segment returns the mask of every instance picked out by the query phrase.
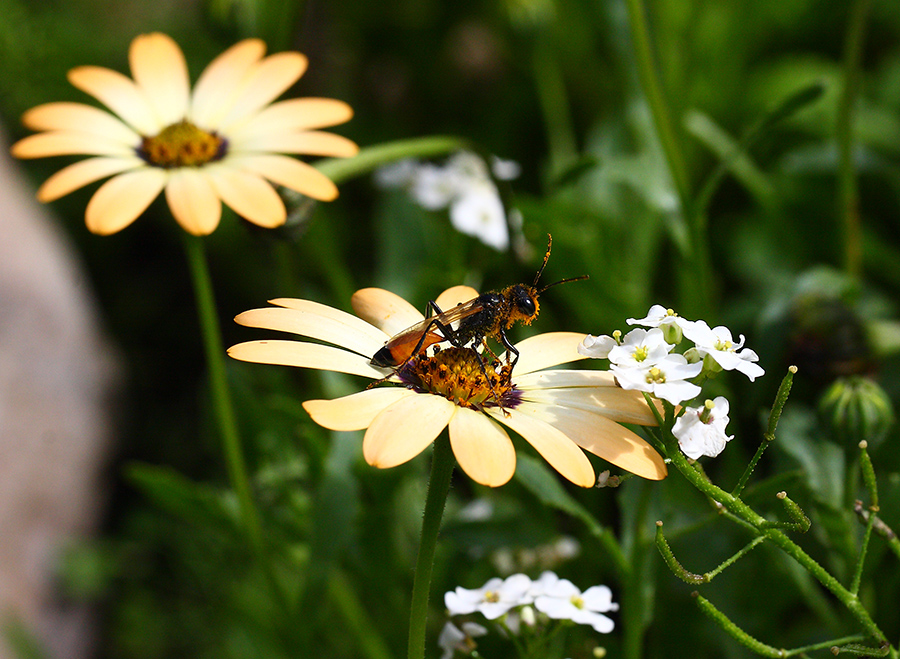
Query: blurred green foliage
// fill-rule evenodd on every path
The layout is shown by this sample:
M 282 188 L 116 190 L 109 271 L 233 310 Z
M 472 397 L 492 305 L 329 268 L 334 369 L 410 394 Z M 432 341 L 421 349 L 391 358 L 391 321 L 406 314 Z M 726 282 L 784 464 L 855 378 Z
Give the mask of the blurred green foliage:
M 230 322 L 233 315 L 276 297 L 306 297 L 347 310 L 355 288 L 385 285 L 421 307 L 448 285 L 465 282 L 483 290 L 532 279 L 547 232 L 554 238 L 547 280 L 588 273 L 591 279 L 548 292 L 537 324 L 514 333 L 562 329 L 607 334 L 658 301 L 747 335 L 769 375 L 755 384 L 722 377 L 712 384 L 731 399 L 733 443 L 706 471 L 725 488 L 736 481 L 762 436 L 762 420 L 788 363 L 801 367 L 774 446 L 757 469 L 745 498 L 763 511 L 778 510 L 773 494 L 784 488 L 812 516 L 813 529 L 799 544 L 843 580 L 849 577 L 862 530 L 850 508 L 859 493 L 851 449 L 829 439 L 828 422 L 816 413 L 820 394 L 839 376 L 867 376 L 898 402 L 897 307 L 900 280 L 900 12 L 896 2 L 873 0 L 864 33 L 858 97 L 852 99 L 852 168 L 858 184 L 862 253 L 860 277 L 841 275 L 845 251 L 837 122 L 844 86 L 844 47 L 852 4 L 816 0 L 735 0 L 729 3 L 670 0 L 648 3 L 651 36 L 669 112 L 685 156 L 689 183 L 703 214 L 710 266 L 703 286 L 690 266 L 691 220 L 683 211 L 639 80 L 625 5 L 621 0 L 332 3 L 285 0 L 210 0 L 206 3 L 94 0 L 0 1 L 0 116 L 11 139 L 26 135 L 16 118 L 33 104 L 86 98 L 65 82 L 66 69 L 90 63 L 127 71 L 127 44 L 142 31 L 165 30 L 183 46 L 194 77 L 216 53 L 246 35 L 266 38 L 271 50 L 296 49 L 310 56 L 310 70 L 290 94 L 341 98 L 354 106 L 355 118 L 336 130 L 364 146 L 427 135 L 452 135 L 522 165 L 522 177 L 510 184 L 508 200 L 522 211 L 529 252 L 499 253 L 453 231 L 445 214 L 421 210 L 403 192 L 378 190 L 367 175 L 342 184 L 339 201 L 315 207 L 302 232 L 263 232 L 229 215 L 207 242 L 226 344 L 261 337 Z M 91 187 L 52 204 L 83 258 L 99 297 L 107 330 L 124 351 L 129 377 L 116 455 L 117 480 L 103 537 L 74 551 L 62 568 L 71 596 L 96 602 L 103 613 L 98 658 L 310 657 L 402 657 L 428 458 L 382 472 L 364 465 L 358 433 L 330 433 L 312 424 L 299 402 L 349 393 L 359 384 L 349 377 L 238 363 L 229 364 L 275 574 L 260 571 L 239 533 L 237 504 L 229 490 L 209 408 L 197 320 L 177 228 L 159 201 L 129 229 L 105 239 L 88 234 L 81 218 Z M 498 548 L 532 548 L 566 534 L 581 541 L 581 554 L 555 569 L 584 588 L 599 582 L 628 594 L 621 607 L 641 607 L 641 629 L 600 639 L 612 656 L 750 657 L 691 604 L 688 588 L 669 573 L 652 546 L 653 522 L 661 518 L 678 559 L 691 571 L 709 570 L 747 542 L 676 474 L 659 484 L 630 479 L 619 488 L 537 495 L 527 477 L 491 492 L 459 476 L 454 482 L 433 580 L 433 639 L 442 625 L 441 593 L 456 586 L 476 587 L 498 573 L 490 558 Z M 701 591 L 752 635 L 780 648 L 802 645 L 858 631 L 804 571 L 764 544 Z M 872 542 L 860 597 L 892 640 L 900 633 L 896 611 L 900 590 L 898 562 L 877 537 Z M 872 454 L 880 485 L 882 519 L 900 529 L 900 445 L 894 425 Z M 457 514 L 475 497 L 492 502 L 494 516 L 474 523 Z M 609 556 L 599 528 L 613 530 L 625 551 L 628 573 Z M 571 657 L 587 657 L 597 638 L 581 628 L 571 631 Z M 21 163 L 37 184 L 62 165 L 54 159 Z M 499 639 L 486 639 L 483 657 L 502 652 Z

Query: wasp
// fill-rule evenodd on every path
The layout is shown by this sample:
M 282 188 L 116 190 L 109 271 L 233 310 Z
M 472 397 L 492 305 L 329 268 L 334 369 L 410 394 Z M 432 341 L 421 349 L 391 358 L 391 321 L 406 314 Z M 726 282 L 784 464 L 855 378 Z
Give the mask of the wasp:
M 444 311 L 433 301 L 429 301 L 426 313 L 431 313 L 429 317 L 393 336 L 370 360 L 373 365 L 383 367 L 395 367 L 403 364 L 431 346 L 443 342 L 448 342 L 453 346 L 459 348 L 482 345 L 487 349 L 486 338 L 492 338 L 502 344 L 507 351 L 507 361 L 510 365 L 510 372 L 518 360 L 519 352 L 508 339 L 506 331 L 518 322 L 528 325 L 536 318 L 539 312 L 538 298 L 544 291 L 559 284 L 586 279 L 586 275 L 561 280 L 538 289 L 537 285 L 549 258 L 552 244 L 552 236 L 548 235 L 548 243 L 546 252 L 532 284 L 515 284 L 498 291 L 486 292 L 471 300 Z

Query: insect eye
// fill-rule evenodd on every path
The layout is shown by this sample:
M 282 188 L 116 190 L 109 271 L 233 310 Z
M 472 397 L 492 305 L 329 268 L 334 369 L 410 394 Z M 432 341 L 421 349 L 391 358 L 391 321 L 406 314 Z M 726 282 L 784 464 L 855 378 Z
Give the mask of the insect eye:
M 536 310 L 534 300 L 530 296 L 524 295 L 516 299 L 516 305 L 521 313 L 525 315 L 530 316 L 534 314 Z

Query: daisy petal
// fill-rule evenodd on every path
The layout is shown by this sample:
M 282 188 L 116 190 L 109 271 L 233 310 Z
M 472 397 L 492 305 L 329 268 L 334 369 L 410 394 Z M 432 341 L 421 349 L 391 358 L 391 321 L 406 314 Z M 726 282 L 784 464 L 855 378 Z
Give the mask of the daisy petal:
M 535 417 L 524 414 L 517 407 L 509 411 L 508 417 L 498 410 L 491 409 L 488 413 L 515 431 L 531 444 L 548 463 L 568 480 L 583 487 L 593 487 L 595 483 L 594 471 L 588 459 L 583 452 L 569 437 L 549 423 Z
M 622 468 L 642 477 L 652 480 L 660 480 L 666 476 L 667 470 L 663 459 L 646 441 L 622 426 L 598 414 L 556 406 L 547 406 L 528 403 L 523 403 L 514 409 L 531 418 L 551 425 L 577 445 Z
M 123 229 L 141 215 L 163 189 L 168 177 L 167 173 L 157 168 L 144 168 L 139 170 L 121 174 L 104 183 L 91 198 L 86 209 L 86 225 L 91 232 L 102 235 L 109 235 Z
M 311 343 L 283 340 L 269 340 L 265 341 L 252 341 L 238 344 L 228 349 L 228 355 L 237 360 L 258 363 L 292 366 L 347 373 L 377 379 L 383 378 L 389 371 L 378 369 L 370 365 L 366 357 L 335 347 Z
M 218 225 L 221 217 L 221 202 L 208 178 L 201 170 L 193 168 L 181 168 L 172 173 L 165 189 L 167 202 L 176 220 L 188 233 L 198 236 L 208 235 L 214 231 Z
M 60 170 L 47 179 L 41 186 L 37 193 L 37 199 L 45 203 L 55 200 L 71 192 L 100 179 L 125 171 L 139 168 L 145 165 L 144 161 L 136 157 L 130 158 L 119 158 L 97 157 L 77 162 Z
M 261 39 L 246 39 L 231 47 L 211 62 L 201 74 L 194 88 L 191 103 L 190 118 L 196 125 L 209 129 L 218 128 L 218 119 L 232 104 L 236 91 L 247 74 L 265 54 L 266 45 Z
M 105 140 L 121 142 L 134 148 L 141 144 L 141 138 L 137 133 L 112 114 L 98 108 L 79 103 L 55 102 L 37 106 L 25 112 L 22 117 L 23 124 L 32 130 L 41 131 L 62 131 L 85 132 L 100 136 Z
M 367 390 L 332 400 L 310 400 L 303 403 L 304 408 L 316 423 L 331 430 L 342 431 L 362 430 L 368 427 L 380 412 L 404 397 L 420 395 L 403 387 L 380 387 Z
M 326 305 L 308 300 L 289 298 L 269 299 L 269 303 L 285 308 L 314 313 L 319 316 L 336 321 L 348 326 L 357 332 L 367 337 L 368 340 L 379 340 L 383 343 L 387 338 L 384 333 L 361 318 Z
M 579 354 L 577 349 L 586 335 L 578 333 L 566 332 L 551 332 L 530 337 L 514 345 L 521 352 L 515 370 L 517 376 L 564 363 L 585 359 L 584 355 Z M 505 354 L 500 358 L 505 360 Z
M 562 370 L 535 372 L 516 377 L 516 383 L 522 392 L 523 399 L 530 402 L 564 406 L 597 413 L 620 423 L 632 423 L 642 425 L 656 425 L 656 419 L 640 392 L 621 389 L 616 385 L 613 374 L 608 371 Z
M 468 302 L 478 297 L 479 293 L 472 287 L 463 285 L 458 285 L 445 290 L 438 297 L 435 302 L 443 312 L 462 303 Z
M 449 426 L 450 439 L 453 452 L 460 466 L 469 477 L 481 484 L 493 487 L 501 486 L 510 480 L 515 470 L 516 460 L 515 450 L 509 436 L 498 424 L 483 414 L 462 408 L 453 416 Z
M 250 70 L 244 80 L 234 104 L 217 127 L 228 133 L 230 128 L 243 121 L 250 115 L 269 103 L 282 94 L 302 76 L 308 66 L 308 59 L 298 52 L 282 52 L 267 57 Z
M 229 159 L 229 163 L 243 170 L 256 173 L 279 185 L 282 185 L 305 195 L 321 201 L 330 201 L 338 197 L 338 190 L 335 184 L 326 176 L 310 165 L 291 157 L 273 154 L 235 156 Z
M 289 133 L 272 133 L 261 135 L 251 139 L 240 139 L 240 131 L 234 131 L 234 136 L 231 143 L 235 151 L 269 152 L 291 154 L 297 154 L 338 157 L 351 157 L 356 155 L 359 149 L 356 143 L 342 136 L 328 132 L 312 131 Z
M 232 133 L 233 139 L 250 140 L 268 134 L 281 134 L 328 127 L 344 123 L 352 117 L 353 111 L 347 103 L 334 99 L 306 97 L 280 101 L 265 108 L 255 115 L 245 124 Z
M 155 116 L 151 105 L 141 89 L 128 77 L 115 71 L 101 67 L 91 66 L 80 66 L 69 71 L 68 80 L 72 85 L 96 98 L 112 110 L 141 135 L 152 136 L 158 133 L 164 127 Z
M 11 148 L 11 153 L 16 157 L 25 159 L 63 155 L 95 155 L 128 157 L 135 155 L 134 148 L 113 140 L 107 139 L 91 133 L 71 131 L 52 131 L 39 133 L 25 137 L 14 144 Z
M 392 292 L 378 288 L 365 288 L 355 292 L 351 299 L 351 305 L 356 315 L 377 327 L 391 337 L 410 327 L 424 319 L 424 315 L 413 307 L 409 302 Z
M 458 408 L 455 404 L 443 397 L 425 394 L 404 397 L 377 415 L 366 431 L 363 442 L 363 454 L 368 464 L 381 468 L 388 468 L 405 463 L 423 451 L 449 423 Z
M 327 342 L 353 351 L 364 356 L 371 356 L 385 343 L 384 334 L 368 324 L 363 325 L 368 329 L 361 331 L 358 325 L 345 323 L 341 318 L 325 316 L 314 309 L 303 310 L 273 307 L 248 311 L 236 316 L 235 321 L 240 325 L 293 333 Z
M 129 59 L 133 77 L 152 107 L 159 124 L 165 126 L 175 123 L 185 118 L 187 112 L 190 86 L 186 61 L 180 47 L 169 37 L 161 32 L 137 36 L 132 42 L 129 51 Z
M 216 192 L 223 202 L 247 220 L 264 228 L 273 228 L 284 224 L 286 217 L 286 209 L 280 197 L 271 185 L 258 175 L 221 166 L 206 168 Z

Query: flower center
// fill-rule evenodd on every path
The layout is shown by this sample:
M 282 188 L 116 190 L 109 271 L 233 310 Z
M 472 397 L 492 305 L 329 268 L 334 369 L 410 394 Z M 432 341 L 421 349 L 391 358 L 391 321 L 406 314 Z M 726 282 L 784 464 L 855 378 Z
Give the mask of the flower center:
M 649 369 L 646 375 L 646 380 L 648 384 L 662 384 L 666 382 L 666 374 L 657 367 L 653 367 Z
M 733 351 L 733 344 L 731 341 L 727 341 L 717 340 L 714 346 L 716 350 L 721 351 Z
M 494 591 L 487 591 L 484 595 L 484 601 L 488 603 L 496 603 L 500 601 L 500 596 L 498 592 Z
M 443 350 L 437 349 L 431 357 L 422 352 L 399 368 L 397 372 L 403 382 L 421 391 L 443 396 L 460 406 L 479 409 L 485 407 L 499 406 L 503 408 L 514 406 L 518 401 L 520 394 L 510 380 L 510 367 L 504 366 L 497 372 L 498 362 L 487 362 L 475 349 L 451 347 Z
M 643 346 L 640 346 L 635 349 L 633 353 L 633 357 L 636 362 L 640 362 L 644 361 L 647 357 L 649 352 L 647 347 Z
M 227 147 L 227 141 L 219 135 L 202 130 L 186 119 L 165 128 L 154 137 L 143 137 L 137 154 L 151 165 L 165 169 L 201 166 L 213 161 L 221 159 L 225 154 Z
M 576 595 L 572 595 L 570 599 L 571 604 L 578 609 L 584 609 L 584 601 L 582 597 Z

